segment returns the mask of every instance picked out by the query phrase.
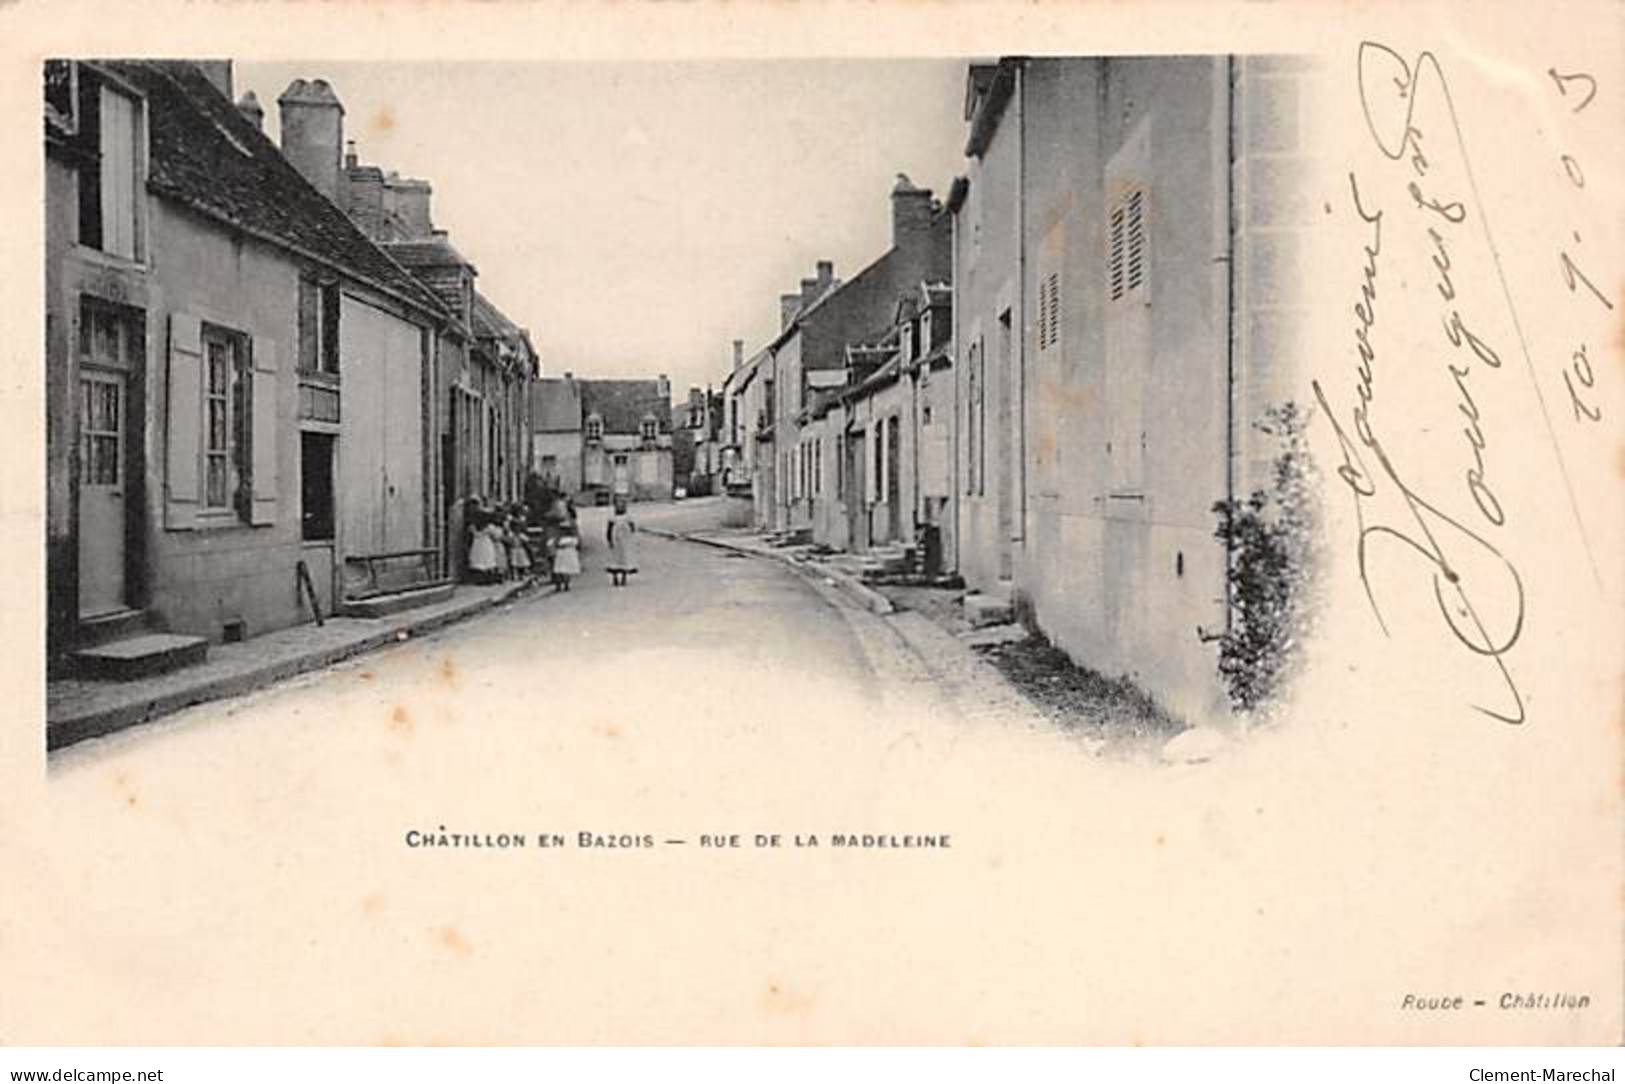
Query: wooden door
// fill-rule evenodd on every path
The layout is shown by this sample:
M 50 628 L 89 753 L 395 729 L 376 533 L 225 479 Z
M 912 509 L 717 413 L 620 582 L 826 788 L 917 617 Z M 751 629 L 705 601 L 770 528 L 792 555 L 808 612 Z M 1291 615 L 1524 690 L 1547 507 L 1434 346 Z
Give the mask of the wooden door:
M 901 483 L 900 424 L 898 415 L 893 415 L 886 421 L 886 493 L 888 525 L 887 541 L 895 543 L 901 540 L 902 506 Z
M 847 463 L 845 476 L 847 483 L 846 507 L 848 516 L 848 535 L 852 549 L 859 552 L 868 546 L 867 509 L 865 497 L 866 465 L 865 434 L 858 432 L 849 435 L 846 441 Z
M 422 411 L 424 362 L 422 336 L 417 325 L 387 315 L 383 321 L 385 367 L 383 445 L 384 484 L 383 551 L 396 552 L 425 547 L 424 458 Z
M 123 373 L 85 372 L 80 377 L 80 478 L 78 504 L 79 594 L 81 616 L 87 617 L 116 611 L 126 606 L 125 564 L 127 459 L 127 385 Z

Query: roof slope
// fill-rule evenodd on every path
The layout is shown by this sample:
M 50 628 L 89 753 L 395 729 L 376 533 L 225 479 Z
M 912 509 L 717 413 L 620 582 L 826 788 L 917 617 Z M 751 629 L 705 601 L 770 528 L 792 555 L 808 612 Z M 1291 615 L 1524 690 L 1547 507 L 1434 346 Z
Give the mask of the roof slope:
M 595 413 L 603 419 L 605 433 L 637 434 L 640 430 L 641 422 L 646 415 L 652 415 L 659 421 L 662 432 L 671 430 L 671 404 L 658 380 L 578 380 L 584 417 Z
M 247 120 L 195 65 L 183 61 L 117 61 L 97 62 L 147 95 L 150 132 L 149 186 L 155 193 L 229 221 L 251 233 L 327 263 L 440 318 L 448 314 L 436 297 L 368 239 L 340 209 L 308 183 L 264 133 Z
M 582 398 L 576 381 L 570 378 L 543 379 L 534 382 L 531 386 L 533 429 L 537 432 L 569 432 L 581 430 L 583 421 Z

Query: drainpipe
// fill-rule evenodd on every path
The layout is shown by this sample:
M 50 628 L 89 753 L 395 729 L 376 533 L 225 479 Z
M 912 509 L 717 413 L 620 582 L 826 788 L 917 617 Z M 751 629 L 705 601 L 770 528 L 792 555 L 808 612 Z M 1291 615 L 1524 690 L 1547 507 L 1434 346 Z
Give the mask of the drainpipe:
M 1021 541 L 1021 563 L 1025 572 L 1028 504 L 1027 499 L 1027 392 L 1026 369 L 1028 332 L 1026 300 L 1027 292 L 1027 225 L 1028 195 L 1026 187 L 1027 176 L 1026 75 L 1028 62 L 1022 59 L 1015 68 L 1016 87 L 1015 100 L 1018 144 L 1016 168 L 1018 267 L 1014 329 L 1020 336 L 1013 345 L 1017 352 L 1010 377 L 1014 380 L 1016 395 L 1014 426 L 1019 439 L 1015 444 L 1015 479 L 1003 479 L 1003 484 L 1014 484 L 1016 509 L 1013 523 L 1014 537 L 1006 543 Z
M 1238 415 L 1236 342 L 1239 325 L 1236 314 L 1235 231 L 1239 216 L 1234 179 L 1236 126 L 1234 81 L 1236 75 L 1234 57 L 1224 56 L 1215 61 L 1214 129 L 1215 169 L 1223 198 L 1215 200 L 1215 226 L 1222 241 L 1222 255 L 1217 259 L 1215 291 L 1222 303 L 1226 379 L 1225 454 L 1225 499 L 1234 501 L 1236 493 L 1236 459 L 1239 444 L 1236 430 Z M 1232 631 L 1232 595 L 1229 574 L 1234 549 L 1227 545 L 1224 603 L 1224 633 Z
M 952 278 L 951 329 L 954 357 L 951 370 L 953 374 L 953 414 L 950 427 L 951 487 L 950 504 L 953 518 L 951 567 L 957 572 L 960 567 L 960 541 L 962 532 L 961 509 L 962 492 L 960 470 L 961 449 L 960 432 L 962 420 L 960 392 L 965 345 L 961 330 L 961 312 L 964 302 L 963 270 L 960 263 L 960 227 L 963 201 L 958 209 L 952 211 L 951 236 L 951 272 Z

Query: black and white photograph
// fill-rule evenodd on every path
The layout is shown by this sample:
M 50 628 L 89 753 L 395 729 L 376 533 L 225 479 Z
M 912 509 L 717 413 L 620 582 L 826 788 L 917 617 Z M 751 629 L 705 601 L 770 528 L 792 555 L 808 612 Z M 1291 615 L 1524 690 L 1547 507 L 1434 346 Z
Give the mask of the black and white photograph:
M 14 802 L 0 1043 L 31 1046 L 1580 1046 L 1617 1043 L 1621 1028 L 1621 336 L 1621 48 L 1616 7 L 1578 4 L 1480 27 L 1467 9 L 1250 7 L 1251 21 L 1165 8 L 949 6 L 626 9 L 621 36 L 602 11 L 495 6 L 459 25 L 455 6 L 257 5 L 119 33 L 51 27 L 44 7 L 23 4 L 30 51 L 5 95 L 20 234 L 4 311 L 17 314 L 7 532 L 19 600 L 6 642 L 19 695 L 3 750 Z

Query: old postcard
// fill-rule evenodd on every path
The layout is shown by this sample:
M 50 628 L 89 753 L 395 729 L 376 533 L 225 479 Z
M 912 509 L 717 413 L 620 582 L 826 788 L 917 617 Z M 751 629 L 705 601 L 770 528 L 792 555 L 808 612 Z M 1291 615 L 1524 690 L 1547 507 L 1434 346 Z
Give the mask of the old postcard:
M 1622 1027 L 1622 746 L 1625 74 L 1619 6 L 940 4 L 614 6 L 294 4 L 98 8 L 21 2 L 2 9 L 6 180 L 6 616 L 0 1042 L 13 1045 L 1074 1044 L 1616 1044 Z

